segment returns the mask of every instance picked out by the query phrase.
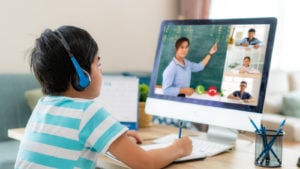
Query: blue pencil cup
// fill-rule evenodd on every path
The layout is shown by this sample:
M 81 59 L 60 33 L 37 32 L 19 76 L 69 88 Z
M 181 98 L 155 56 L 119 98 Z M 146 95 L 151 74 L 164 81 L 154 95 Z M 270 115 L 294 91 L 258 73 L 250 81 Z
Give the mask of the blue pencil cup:
M 284 133 L 282 130 L 281 132 L 277 134 L 275 130 L 266 130 L 266 133 L 256 132 L 255 149 L 255 165 L 265 167 L 278 167 L 282 165 L 282 155 L 283 139 Z

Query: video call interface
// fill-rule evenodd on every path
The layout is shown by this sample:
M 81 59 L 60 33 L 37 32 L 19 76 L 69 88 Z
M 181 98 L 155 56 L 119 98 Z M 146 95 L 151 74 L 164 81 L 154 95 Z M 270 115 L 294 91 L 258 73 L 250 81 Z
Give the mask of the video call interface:
M 154 70 L 156 75 L 152 88 L 152 92 L 162 98 L 200 104 L 231 108 L 251 111 L 256 110 L 259 105 L 261 94 L 265 94 L 266 86 L 261 86 L 264 81 L 264 72 L 269 71 L 270 56 L 266 57 L 270 28 L 270 24 L 254 24 L 189 24 L 167 24 L 162 27 L 159 41 Z M 178 39 L 183 37 L 187 38 L 190 44 L 185 59 L 190 62 L 199 63 L 205 58 L 214 44 L 217 44 L 217 50 L 210 59 L 207 64 L 202 70 L 194 72 L 190 72 L 191 78 L 184 79 L 179 74 L 183 71 L 177 69 L 191 69 L 186 65 L 175 64 L 181 68 L 170 67 L 174 69 L 172 75 L 168 75 L 167 73 L 163 76 L 165 70 L 174 61 L 176 54 L 175 44 Z M 182 87 L 191 87 L 194 91 L 191 95 L 180 95 L 180 93 L 170 94 L 166 92 L 167 88 L 175 87 L 180 88 L 181 86 L 176 86 L 176 81 L 185 80 L 190 85 Z M 174 81 L 172 85 L 166 86 L 166 81 Z M 189 73 L 189 70 L 184 71 Z

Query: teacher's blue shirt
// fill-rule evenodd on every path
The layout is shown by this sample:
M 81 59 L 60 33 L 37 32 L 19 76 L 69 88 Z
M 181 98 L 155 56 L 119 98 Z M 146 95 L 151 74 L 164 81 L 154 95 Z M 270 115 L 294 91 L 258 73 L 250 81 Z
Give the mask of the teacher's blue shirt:
M 200 71 L 204 69 L 204 67 L 202 63 L 195 63 L 185 59 L 185 61 L 184 59 L 185 65 L 183 65 L 177 61 L 175 57 L 173 59 L 165 69 L 163 73 L 163 77 L 162 86 L 163 94 L 174 96 L 178 96 L 180 88 L 186 88 L 190 87 L 191 76 L 191 72 L 196 72 Z

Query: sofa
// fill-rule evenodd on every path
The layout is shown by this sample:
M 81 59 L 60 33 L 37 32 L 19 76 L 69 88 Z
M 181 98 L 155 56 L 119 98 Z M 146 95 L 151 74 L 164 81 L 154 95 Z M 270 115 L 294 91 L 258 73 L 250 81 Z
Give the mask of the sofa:
M 30 116 L 31 112 L 30 108 L 25 98 L 24 97 L 24 93 L 28 90 L 36 88 L 39 86 L 38 82 L 34 78 L 33 74 L 28 74 L 2 73 L 0 76 L 0 111 L 0 169 L 13 169 L 14 164 L 16 157 L 19 145 L 20 142 L 15 140 L 10 139 L 7 134 L 7 129 L 12 128 L 25 127 L 26 124 Z
M 285 133 L 284 139 L 294 141 L 300 141 L 300 71 L 289 71 L 289 72 L 282 70 L 276 69 L 270 71 L 265 100 L 263 112 L 262 123 L 270 129 L 274 129 L 278 128 L 282 120 L 286 118 L 286 122 L 283 129 Z

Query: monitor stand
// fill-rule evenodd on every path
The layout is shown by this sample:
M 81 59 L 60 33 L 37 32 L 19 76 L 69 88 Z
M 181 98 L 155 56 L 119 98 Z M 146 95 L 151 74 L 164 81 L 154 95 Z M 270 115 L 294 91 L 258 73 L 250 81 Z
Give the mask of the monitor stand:
M 236 139 L 237 141 L 238 134 L 238 130 L 234 129 L 227 128 L 211 125 L 209 125 L 207 133 L 207 139 L 208 141 L 217 142 L 223 143 L 231 145 L 235 145 Z

